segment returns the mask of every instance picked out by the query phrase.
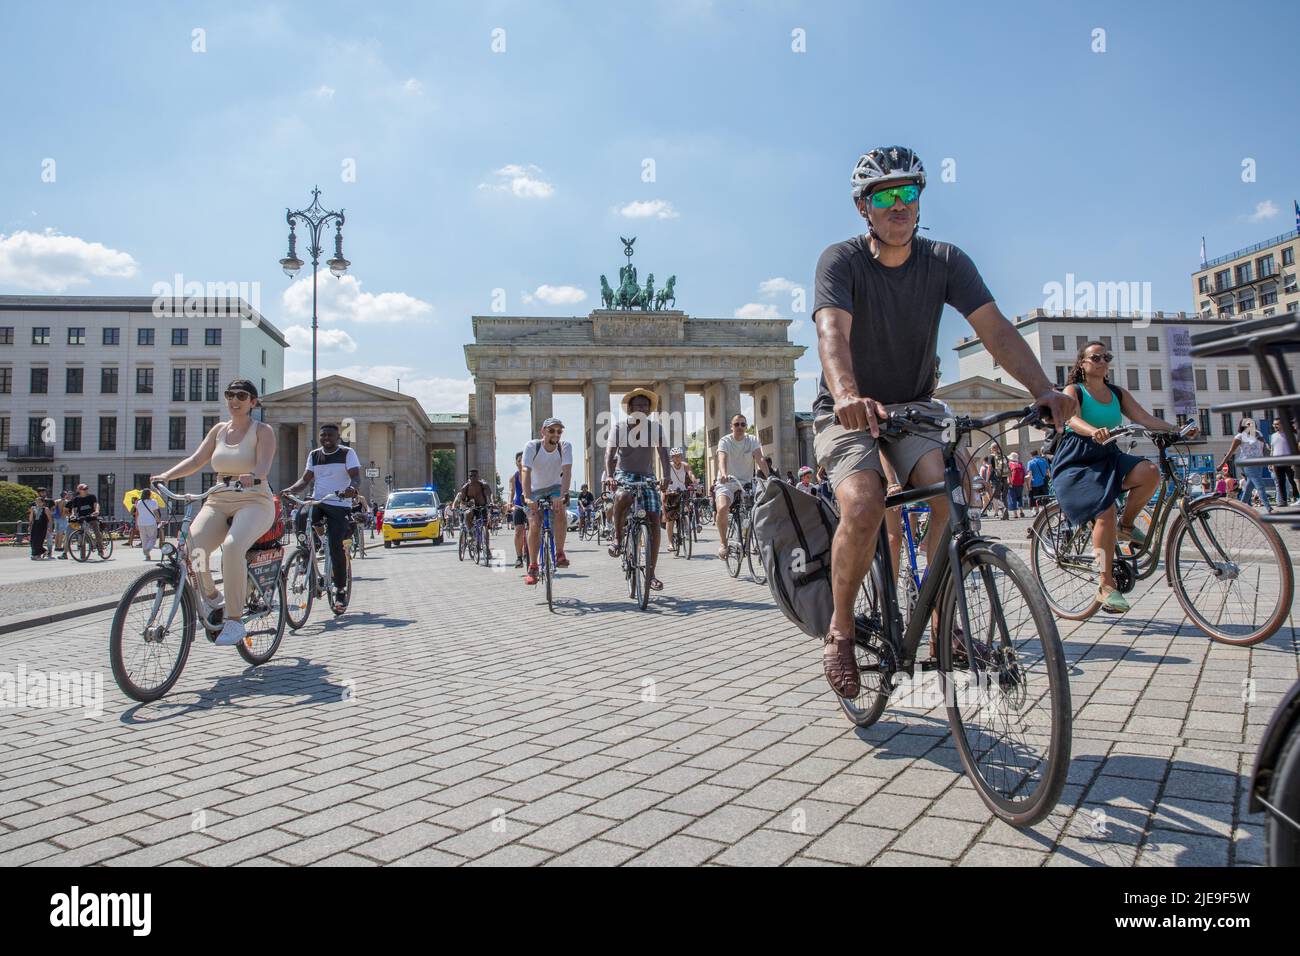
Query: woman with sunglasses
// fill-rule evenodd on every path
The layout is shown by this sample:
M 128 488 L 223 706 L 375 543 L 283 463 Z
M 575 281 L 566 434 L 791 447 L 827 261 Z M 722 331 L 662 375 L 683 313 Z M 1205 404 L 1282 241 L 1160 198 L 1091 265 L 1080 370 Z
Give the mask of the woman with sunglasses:
M 194 454 L 160 475 L 150 477 L 150 484 L 186 477 L 210 465 L 219 484 L 231 486 L 211 493 L 190 526 L 190 547 L 204 555 L 199 577 L 205 604 L 214 611 L 224 603 L 207 566 L 206 555 L 221 547 L 226 619 L 215 643 L 224 646 L 235 646 L 246 636 L 241 619 L 246 599 L 247 575 L 246 552 L 258 538 L 272 527 L 276 507 L 267 480 L 277 447 L 273 428 L 252 418 L 252 411 L 259 404 L 257 390 L 249 380 L 240 379 L 230 383 L 224 394 L 231 420 L 219 423 L 210 430 Z M 243 487 L 239 491 L 233 487 L 236 481 Z
M 1128 391 L 1109 382 L 1110 363 L 1113 359 L 1104 342 L 1090 341 L 1079 351 L 1064 391 L 1079 401 L 1080 413 L 1067 422 L 1053 462 L 1052 481 L 1060 507 L 1072 524 L 1079 526 L 1095 519 L 1092 538 L 1093 547 L 1100 550 L 1102 567 L 1097 598 L 1106 613 L 1124 613 L 1130 607 L 1123 594 L 1116 590 L 1113 574 L 1114 552 L 1117 540 L 1140 545 L 1146 540 L 1134 522 L 1159 485 L 1160 473 L 1156 465 L 1144 458 L 1121 452 L 1115 444 L 1104 445 L 1110 430 L 1120 427 L 1125 417 L 1149 430 L 1177 432 L 1178 428 L 1148 413 Z M 1126 491 L 1128 495 L 1123 514 L 1117 518 L 1115 502 Z

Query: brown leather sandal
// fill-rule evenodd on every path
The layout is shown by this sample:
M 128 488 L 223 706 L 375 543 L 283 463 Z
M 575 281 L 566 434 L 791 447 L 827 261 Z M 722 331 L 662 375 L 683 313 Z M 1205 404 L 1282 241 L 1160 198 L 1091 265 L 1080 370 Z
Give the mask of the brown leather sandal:
M 823 656 L 823 664 L 824 674 L 830 686 L 840 697 L 853 699 L 860 694 L 859 672 L 852 637 L 841 639 L 833 626 L 824 639 Z

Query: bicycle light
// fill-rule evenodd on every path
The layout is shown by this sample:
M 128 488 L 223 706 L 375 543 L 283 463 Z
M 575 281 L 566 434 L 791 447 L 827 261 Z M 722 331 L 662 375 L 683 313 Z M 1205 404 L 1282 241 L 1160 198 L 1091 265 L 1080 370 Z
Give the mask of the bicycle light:
M 169 541 L 161 545 L 161 554 L 163 559 L 171 559 L 175 557 L 177 553 L 175 545 Z

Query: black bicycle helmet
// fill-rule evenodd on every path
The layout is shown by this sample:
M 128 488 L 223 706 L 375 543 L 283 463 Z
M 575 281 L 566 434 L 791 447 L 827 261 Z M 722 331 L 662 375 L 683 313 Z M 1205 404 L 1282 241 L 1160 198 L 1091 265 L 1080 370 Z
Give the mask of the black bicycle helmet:
M 901 146 L 887 146 L 873 149 L 864 154 L 858 159 L 851 178 L 852 194 L 854 201 L 881 187 L 904 183 L 914 183 L 924 189 L 926 181 L 925 169 L 920 159 L 911 149 Z

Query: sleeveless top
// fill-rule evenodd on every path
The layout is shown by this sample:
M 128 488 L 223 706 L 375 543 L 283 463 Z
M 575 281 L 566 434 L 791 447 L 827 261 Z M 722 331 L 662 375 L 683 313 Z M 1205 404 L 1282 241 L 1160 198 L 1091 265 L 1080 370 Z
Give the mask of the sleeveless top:
M 669 467 L 670 477 L 669 489 L 675 491 L 682 491 L 686 489 L 686 481 L 688 470 L 687 466 L 683 465 L 680 472 L 676 469 L 670 463 Z
M 1247 431 L 1238 432 L 1240 440 L 1237 453 L 1237 457 L 1245 459 L 1264 457 L 1266 453 L 1263 439 L 1257 434 L 1252 438 Z
M 1093 398 L 1084 384 L 1076 383 L 1080 406 L 1079 417 L 1095 428 L 1113 429 L 1122 425 L 1123 419 L 1119 396 L 1107 382 L 1107 387 L 1111 392 L 1111 402 L 1103 403 Z M 1073 432 L 1067 424 L 1066 430 Z
M 518 472 L 513 480 L 512 506 L 523 507 L 522 480 Z
M 217 475 L 238 475 L 252 473 L 256 463 L 257 433 L 258 423 L 254 421 L 250 425 L 246 434 L 237 446 L 227 445 L 225 438 L 230 426 L 230 422 L 223 423 L 223 427 L 216 440 L 216 447 L 212 455 L 210 466 Z

